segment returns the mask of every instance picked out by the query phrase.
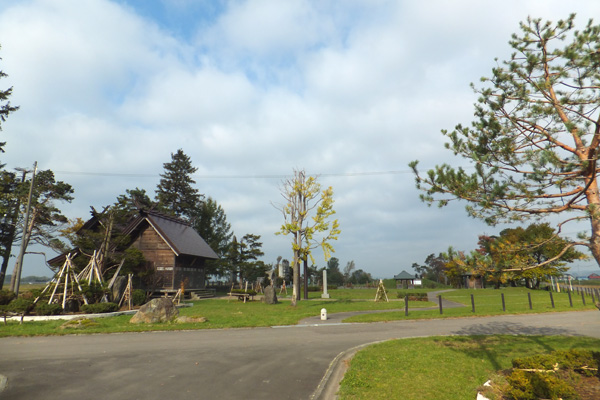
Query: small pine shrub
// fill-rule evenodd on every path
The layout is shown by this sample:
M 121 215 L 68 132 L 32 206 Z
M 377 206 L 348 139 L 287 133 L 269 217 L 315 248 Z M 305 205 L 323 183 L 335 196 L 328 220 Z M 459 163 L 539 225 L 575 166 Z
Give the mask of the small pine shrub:
M 33 301 L 29 299 L 20 298 L 16 298 L 9 303 L 7 309 L 8 311 L 21 314 L 26 314 L 30 312 L 33 308 Z
M 132 302 L 134 306 L 139 306 L 145 304 L 147 296 L 145 291 L 141 289 L 137 289 L 132 292 Z
M 88 302 L 93 303 L 97 303 L 101 301 L 108 292 L 108 291 L 102 283 L 95 281 L 90 282 L 92 283 L 83 282 L 81 283 L 82 291 L 86 298 Z
M 505 392 L 515 400 L 531 400 L 543 398 L 552 399 L 578 399 L 573 383 L 577 378 L 577 374 L 588 376 L 595 376 L 599 365 L 600 353 L 584 350 L 573 349 L 565 351 L 557 351 L 547 354 L 542 354 L 513 360 L 513 370 L 507 375 L 506 380 L 508 386 Z
M 520 370 L 515 370 L 506 378 L 510 385 L 509 394 L 516 400 L 556 399 L 572 399 L 577 398 L 577 394 L 574 388 L 554 373 L 538 372 L 531 372 Z
M 58 315 L 62 314 L 63 310 L 61 304 L 48 304 L 44 302 L 45 303 L 37 303 L 35 306 L 34 310 L 35 314 L 39 316 L 50 315 Z
M 0 290 L 0 305 L 7 305 L 16 297 L 14 292 L 9 290 L 4 289 L 6 290 Z
M 104 303 L 98 303 L 85 305 L 81 306 L 81 311 L 85 313 L 95 314 L 96 313 L 105 313 L 114 312 L 119 310 L 119 305 L 115 303 L 106 302 Z
M 33 300 L 38 297 L 40 296 L 42 291 L 38 289 L 30 289 L 32 290 L 28 290 L 20 294 L 20 297 L 27 299 Z

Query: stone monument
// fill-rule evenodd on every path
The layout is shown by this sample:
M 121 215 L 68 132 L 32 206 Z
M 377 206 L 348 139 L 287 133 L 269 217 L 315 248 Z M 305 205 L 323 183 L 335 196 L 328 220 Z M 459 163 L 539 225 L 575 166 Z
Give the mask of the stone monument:
M 328 299 L 330 298 L 330 295 L 328 294 L 327 281 L 327 271 L 325 268 L 323 271 L 323 292 L 321 296 L 321 298 Z

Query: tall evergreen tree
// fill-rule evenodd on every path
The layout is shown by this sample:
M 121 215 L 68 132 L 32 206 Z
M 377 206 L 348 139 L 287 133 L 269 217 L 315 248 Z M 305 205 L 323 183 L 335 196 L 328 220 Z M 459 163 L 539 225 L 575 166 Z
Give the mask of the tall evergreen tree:
M 246 234 L 239 242 L 235 236 L 229 248 L 228 254 L 229 270 L 233 276 L 238 275 L 241 284 L 244 280 L 253 279 L 259 276 L 265 276 L 268 267 L 262 262 L 257 259 L 264 255 L 262 249 L 262 242 L 259 242 L 261 235 Z
M 217 260 L 208 260 L 206 263 L 206 273 L 212 275 L 217 275 L 222 276 L 225 271 L 227 263 L 225 258 L 228 252 L 232 240 L 233 234 L 231 230 L 231 226 L 227 221 L 225 212 L 221 206 L 209 196 L 198 209 L 193 218 L 193 227 L 217 254 L 220 258 Z
M 12 106 L 8 100 L 12 93 L 12 87 L 4 90 L 0 89 L 0 132 L 2 129 L 2 123 L 5 122 L 10 113 L 15 111 L 20 108 L 17 106 Z M 4 146 L 7 142 L 0 142 L 0 152 L 4 153 Z M 0 79 L 9 76 L 1 70 L 0 70 Z M 1 169 L 5 164 L 0 164 Z
M 175 153 L 171 155 L 171 162 L 164 163 L 164 172 L 160 175 L 161 178 L 156 190 L 156 200 L 161 211 L 165 212 L 184 219 L 190 221 L 200 206 L 204 196 L 193 186 L 196 183 L 191 176 L 198 170 L 192 164 L 190 157 L 185 154 L 181 148 Z

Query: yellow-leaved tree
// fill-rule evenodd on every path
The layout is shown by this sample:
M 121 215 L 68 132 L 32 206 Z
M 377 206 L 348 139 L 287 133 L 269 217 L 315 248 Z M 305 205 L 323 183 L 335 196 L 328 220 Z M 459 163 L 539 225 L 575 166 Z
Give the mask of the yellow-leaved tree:
M 307 176 L 304 170 L 294 170 L 294 177 L 284 181 L 281 188 L 281 195 L 285 201 L 284 205 L 276 206 L 283 214 L 284 222 L 277 234 L 292 236 L 293 260 L 292 264 L 293 272 L 293 286 L 292 305 L 295 306 L 300 297 L 300 260 L 304 261 L 304 272 L 305 280 L 304 287 L 306 300 L 307 296 L 307 264 L 308 256 L 314 262 L 312 255 L 312 249 L 318 247 L 322 248 L 326 260 L 330 258 L 331 254 L 334 250 L 331 241 L 336 240 L 340 232 L 338 220 L 329 220 L 335 213 L 333 206 L 333 189 L 329 187 L 321 191 L 321 186 L 317 181 L 317 177 Z

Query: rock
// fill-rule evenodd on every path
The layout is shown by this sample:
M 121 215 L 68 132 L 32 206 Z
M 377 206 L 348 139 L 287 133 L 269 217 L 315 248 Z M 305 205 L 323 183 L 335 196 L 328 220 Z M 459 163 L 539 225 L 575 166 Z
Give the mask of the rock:
M 135 315 L 131 318 L 130 323 L 148 323 L 167 322 L 176 318 L 179 314 L 179 312 L 170 298 L 162 297 L 152 300 L 141 307 Z
M 116 278 L 111 291 L 112 301 L 116 303 L 119 303 L 125 291 L 128 281 L 127 277 L 123 276 L 118 276 Z
M 207 321 L 208 320 L 204 317 L 194 317 L 182 316 L 178 316 L 176 320 L 177 323 L 203 323 Z
M 94 327 L 99 325 L 95 320 L 83 317 L 82 317 L 71 320 L 70 320 L 64 323 L 59 327 L 61 330 L 70 329 L 83 329 L 91 327 Z
M 277 304 L 278 302 L 275 289 L 274 286 L 268 286 L 264 288 L 264 295 L 263 302 L 267 304 Z

